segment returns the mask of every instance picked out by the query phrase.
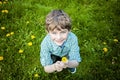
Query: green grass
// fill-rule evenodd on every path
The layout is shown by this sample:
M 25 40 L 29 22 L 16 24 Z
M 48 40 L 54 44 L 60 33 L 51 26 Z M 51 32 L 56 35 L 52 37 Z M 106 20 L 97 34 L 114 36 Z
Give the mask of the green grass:
M 70 0 L 20 0 L 22 1 L 16 0 L 2 0 L 0 4 L 0 28 L 1 26 L 0 33 L 0 79 L 3 80 L 116 80 L 120 79 L 119 75 L 120 73 L 120 69 L 119 71 L 120 65 L 120 41 L 120 25 L 120 19 L 119 14 L 120 2 L 117 0 L 98 0 L 100 1 L 92 0 L 74 0 L 76 1 Z M 82 62 L 80 64 L 77 68 L 77 72 L 75 74 L 71 74 L 67 71 L 59 72 L 61 73 L 56 73 L 48 74 L 44 72 L 43 68 L 40 63 L 40 44 L 46 34 L 45 27 L 45 17 L 52 9 L 61 9 L 65 11 L 71 17 L 72 21 L 72 32 L 74 32 L 78 37 L 79 44 L 80 48 L 80 53 L 82 58 Z M 103 52 L 103 48 L 107 48 L 108 50 L 107 52 Z M 8 13 L 4 13 L 3 10 L 8 10 Z M 34 39 L 30 39 L 33 34 L 35 37 Z M 27 45 L 30 42 L 32 42 L 32 46 Z M 19 53 L 19 50 L 23 50 L 23 53 Z M 36 74 L 40 75 L 37 77 L 35 77 L 35 73 Z M 113 40 L 115 39 L 119 41 L 118 42 Z M 15 32 L 12 35 L 11 32 Z M 1 29 L 4 27 L 6 29 Z

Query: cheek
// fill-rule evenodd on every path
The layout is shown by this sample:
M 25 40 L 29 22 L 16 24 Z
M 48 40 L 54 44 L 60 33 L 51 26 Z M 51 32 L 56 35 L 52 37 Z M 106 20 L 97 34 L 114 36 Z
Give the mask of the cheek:
M 67 39 L 68 34 L 67 34 L 62 37 L 65 39 Z
M 50 35 L 51 39 L 54 40 L 55 38 L 55 36 L 54 35 Z

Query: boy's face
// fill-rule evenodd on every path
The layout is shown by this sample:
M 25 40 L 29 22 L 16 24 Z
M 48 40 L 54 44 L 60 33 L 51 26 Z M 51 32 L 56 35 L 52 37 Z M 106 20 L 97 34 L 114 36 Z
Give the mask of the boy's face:
M 54 43 L 55 43 L 59 46 L 61 46 L 67 38 L 69 32 L 68 29 L 63 29 L 59 30 L 55 29 L 53 31 L 49 31 L 49 34 Z

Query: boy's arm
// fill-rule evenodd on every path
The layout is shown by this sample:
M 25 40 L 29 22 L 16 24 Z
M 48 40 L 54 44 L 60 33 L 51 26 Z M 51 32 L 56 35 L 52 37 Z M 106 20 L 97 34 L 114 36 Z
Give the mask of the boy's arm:
M 69 68 L 74 68 L 78 66 L 79 64 L 79 62 L 75 60 L 70 60 L 72 61 L 67 61 L 69 62 L 65 65 Z
M 65 65 L 60 63 L 62 62 L 58 61 L 55 63 L 50 65 L 44 66 L 44 68 L 45 72 L 50 73 L 55 72 L 55 71 L 59 72 L 63 70 L 63 65 Z
M 78 66 L 79 64 L 80 61 L 81 63 L 80 50 L 78 43 L 78 38 L 75 36 L 74 36 L 71 41 L 72 41 L 71 44 L 69 55 L 68 67 L 70 68 L 74 68 Z
M 48 73 L 51 73 L 56 71 L 55 66 L 54 65 L 56 64 L 54 64 L 50 65 L 44 66 L 44 71 Z
M 56 71 L 59 72 L 63 70 L 63 68 L 68 68 L 66 67 L 70 68 L 74 68 L 78 66 L 80 64 L 75 60 L 70 60 L 72 61 L 67 61 L 69 62 L 64 64 L 66 65 L 62 64 L 64 62 L 58 61 L 55 63 L 51 65 L 44 66 L 44 68 L 45 72 L 50 73 L 52 73 Z

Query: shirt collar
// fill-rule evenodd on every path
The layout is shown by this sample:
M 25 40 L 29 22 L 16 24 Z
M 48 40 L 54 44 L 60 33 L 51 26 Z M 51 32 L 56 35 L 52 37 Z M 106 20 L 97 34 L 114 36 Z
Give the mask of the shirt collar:
M 66 43 L 66 41 L 60 46 L 57 45 L 51 40 L 53 47 L 55 50 L 59 48 L 59 47 L 64 48 Z

